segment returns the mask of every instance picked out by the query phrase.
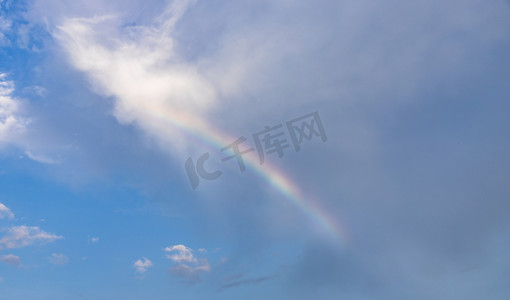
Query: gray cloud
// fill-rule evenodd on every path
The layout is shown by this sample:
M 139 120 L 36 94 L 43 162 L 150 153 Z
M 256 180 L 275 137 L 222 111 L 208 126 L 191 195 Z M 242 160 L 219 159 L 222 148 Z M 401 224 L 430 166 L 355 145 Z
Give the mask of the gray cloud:
M 243 1 L 227 5 L 218 1 L 199 1 L 187 11 L 173 28 L 171 41 L 173 58 L 183 64 L 190 90 L 196 81 L 211 105 L 201 107 L 201 94 L 186 99 L 200 107 L 200 115 L 210 123 L 234 136 L 250 135 L 266 125 L 275 124 L 319 109 L 329 138 L 327 143 L 310 143 L 301 153 L 289 153 L 275 163 L 315 197 L 318 203 L 344 224 L 352 240 L 347 242 L 344 250 L 316 241 L 315 231 L 305 217 L 272 193 L 263 183 L 232 168 L 225 177 L 195 193 L 183 193 L 195 207 L 189 210 L 202 217 L 197 230 L 204 239 L 229 239 L 239 247 L 237 256 L 257 256 L 261 250 L 281 240 L 297 238 L 306 244 L 303 256 L 298 259 L 292 283 L 301 293 L 295 297 L 305 299 L 320 288 L 324 299 L 338 299 L 338 294 L 353 299 L 394 298 L 402 295 L 415 299 L 477 297 L 485 290 L 494 290 L 495 299 L 506 299 L 509 293 L 500 281 L 508 274 L 498 267 L 507 265 L 505 233 L 508 226 L 508 140 L 508 47 L 509 9 L 504 1 L 444 1 L 412 2 L 395 0 L 383 3 L 364 1 L 322 1 L 310 3 L 287 1 Z M 122 15 L 104 23 L 92 18 L 97 10 L 107 16 L 120 9 L 121 1 L 111 1 L 105 9 L 98 1 L 89 1 L 82 11 L 77 3 L 35 1 L 31 14 L 48 17 L 50 32 L 55 33 L 56 24 L 64 27 L 63 43 L 71 49 L 99 50 L 101 61 L 125 61 L 121 46 L 140 46 L 143 34 L 162 25 L 150 20 L 164 4 L 160 3 L 137 14 L 143 2 L 137 2 Z M 108 99 L 111 105 L 103 104 L 90 93 L 83 99 L 76 100 L 112 130 L 110 135 L 123 137 L 127 140 L 137 135 L 130 127 L 115 126 L 94 109 L 113 112 L 119 122 L 162 136 L 169 134 L 166 127 L 139 113 L 136 105 L 147 105 L 134 93 L 128 96 L 110 80 L 124 76 L 119 69 L 97 66 L 92 58 L 85 61 L 76 56 L 72 62 L 91 77 L 93 90 Z M 83 128 L 74 120 L 75 130 L 88 133 L 80 149 L 99 161 L 122 163 L 141 157 L 152 163 L 152 168 L 140 168 L 153 177 L 165 175 L 156 162 L 142 154 L 124 154 L 121 138 L 111 140 L 116 147 L 86 147 L 102 129 Z M 168 168 L 176 185 L 187 185 L 181 162 L 178 158 L 174 168 Z M 171 271 L 184 277 L 193 274 L 193 267 L 176 267 Z M 181 156 L 207 150 L 190 143 L 192 149 Z M 157 46 L 140 49 L 157 56 Z M 78 87 L 84 80 L 75 74 L 72 80 Z M 116 48 L 111 36 L 124 38 Z M 144 91 L 150 91 L 150 82 L 142 80 Z M 178 153 L 170 141 L 165 149 Z M 64 21 L 64 16 L 69 14 L 76 18 Z M 122 160 L 107 149 L 121 153 Z M 138 153 L 150 151 L 140 146 Z M 471 296 L 458 291 L 471 291 Z M 134 40 L 125 32 L 133 32 Z
M 246 285 L 255 285 L 261 283 L 265 281 L 270 280 L 276 277 L 277 276 L 273 275 L 271 276 L 266 276 L 250 278 L 240 279 L 242 280 L 234 280 L 230 282 L 228 282 L 222 285 L 219 289 L 220 292 L 231 288 Z

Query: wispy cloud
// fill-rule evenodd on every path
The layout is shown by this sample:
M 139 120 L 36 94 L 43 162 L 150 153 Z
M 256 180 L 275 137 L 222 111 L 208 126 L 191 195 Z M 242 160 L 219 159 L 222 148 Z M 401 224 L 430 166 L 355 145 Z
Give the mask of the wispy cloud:
M 23 88 L 23 92 L 29 95 L 35 95 L 39 97 L 45 97 L 47 93 L 47 91 L 44 87 L 35 85 L 36 86 L 30 86 Z
M 5 204 L 0 203 L 0 219 L 6 218 L 9 219 L 13 219 L 14 217 L 14 215 L 10 209 L 4 205 Z
M 3 16 L 0 16 L 0 46 L 7 46 L 11 44 L 10 40 L 9 39 L 5 34 L 11 30 L 12 22 L 12 21 L 8 19 Z
M 14 82 L 7 80 L 7 74 L 3 73 L 0 73 L 0 144 L 11 143 L 19 143 L 19 135 L 24 132 L 29 121 L 19 115 L 19 102 L 11 96 L 14 91 Z
M 180 56 L 176 46 L 177 42 L 174 36 L 174 27 L 192 1 L 181 0 L 170 3 L 152 25 L 131 27 L 122 25 L 124 21 L 115 16 L 104 16 L 89 18 L 67 18 L 58 28 L 54 35 L 69 57 L 72 65 L 89 76 L 96 92 L 115 99 L 114 115 L 120 123 L 128 123 L 138 125 L 147 132 L 167 142 L 181 136 L 179 130 L 174 131 L 165 123 L 153 116 L 166 112 L 199 115 L 212 106 L 216 98 L 216 91 L 200 70 L 198 65 L 187 61 Z
M 20 259 L 18 256 L 10 254 L 8 254 L 0 257 L 0 261 L 7 264 L 15 266 L 19 266 L 20 264 Z
M 8 249 L 25 247 L 33 244 L 40 243 L 45 243 L 52 242 L 59 239 L 63 239 L 63 237 L 55 234 L 46 232 L 42 230 L 36 226 L 26 226 L 17 226 L 9 228 L 4 231 L 8 232 L 0 239 L 0 249 Z
M 222 285 L 219 289 L 219 291 L 223 291 L 227 289 L 239 286 L 246 285 L 252 285 L 256 284 L 272 279 L 276 277 L 276 275 L 271 275 L 273 276 L 264 276 L 260 277 L 248 278 L 237 280 L 233 280 L 229 282 Z M 243 274 L 239 274 L 235 276 L 235 279 L 241 278 L 245 276 Z
M 148 269 L 149 268 L 153 266 L 153 263 L 148 259 L 144 257 L 143 258 L 136 261 L 133 265 L 133 266 L 139 274 L 144 274 Z
M 63 254 L 62 253 L 60 254 L 53 253 L 48 259 L 50 262 L 51 263 L 55 265 L 64 265 L 68 263 L 69 262 L 69 258 Z
M 27 156 L 29 158 L 35 161 L 46 164 L 54 164 L 58 162 L 55 160 L 40 154 L 35 154 L 29 151 L 25 151 L 25 153 Z
M 33 134 L 31 125 L 34 119 L 27 116 L 29 104 L 13 96 L 15 89 L 15 85 L 13 81 L 7 80 L 8 76 L 6 73 L 0 73 L 0 147 L 8 145 L 12 145 L 24 152 L 27 157 L 35 161 L 46 164 L 54 164 L 56 161 L 43 154 L 39 154 L 40 148 L 45 148 L 38 145 L 37 138 Z

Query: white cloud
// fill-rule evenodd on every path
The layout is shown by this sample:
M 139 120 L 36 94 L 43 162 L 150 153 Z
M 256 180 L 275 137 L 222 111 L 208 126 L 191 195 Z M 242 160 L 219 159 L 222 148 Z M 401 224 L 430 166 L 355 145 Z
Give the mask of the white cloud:
M 211 268 L 207 258 L 197 259 L 193 254 L 193 250 L 183 245 L 173 245 L 175 246 L 165 248 L 164 251 L 170 253 L 165 256 L 175 262 L 175 265 L 170 268 L 169 272 L 179 277 L 186 279 L 190 283 L 194 283 L 200 281 L 200 275 L 205 272 L 209 272 Z M 199 251 L 201 253 L 206 253 L 202 247 Z
M 7 75 L 4 73 L 0 73 L 0 144 L 5 143 L 14 143 L 19 142 L 20 136 L 25 130 L 28 123 L 28 120 L 19 116 L 19 106 L 18 101 L 11 97 L 14 90 L 14 82 L 6 80 Z
M 29 151 L 25 151 L 25 153 L 27 156 L 29 158 L 40 163 L 49 164 L 54 164 L 58 162 L 56 161 L 43 155 L 37 154 L 35 154 Z
M 228 262 L 228 259 L 225 257 L 223 257 L 218 261 L 217 265 L 226 264 L 224 263 Z
M 6 37 L 4 33 L 11 31 L 12 21 L 2 16 L 0 16 L 0 46 L 6 46 L 10 45 L 10 40 Z
M 202 273 L 209 272 L 211 268 L 209 263 L 207 259 L 203 257 L 200 262 L 195 265 L 189 265 L 181 263 L 177 264 L 169 269 L 169 273 L 170 272 L 179 277 L 185 278 L 189 283 L 195 283 L 200 281 L 200 276 Z
M 12 25 L 12 21 L 2 16 L 0 16 L 0 31 L 3 32 L 9 31 Z
M 47 93 L 47 91 L 44 87 L 35 85 L 33 86 L 24 87 L 23 92 L 30 95 L 36 95 L 40 97 L 45 97 Z
M 40 243 L 46 243 L 55 241 L 64 237 L 43 231 L 39 227 L 35 226 L 22 226 L 18 226 L 12 227 L 6 230 L 7 234 L 3 236 L 0 240 L 0 249 L 4 248 L 8 249 L 25 247 L 33 244 Z
M 153 266 L 152 262 L 148 259 L 144 257 L 143 256 L 143 260 L 141 259 L 137 260 L 133 265 L 138 273 L 143 274 L 147 271 L 147 269 Z
M 99 242 L 100 238 L 98 237 L 92 237 L 91 239 L 91 243 L 95 243 Z
M 1 255 L 0 260 L 1 262 L 12 265 L 17 266 L 20 264 L 20 259 L 18 256 L 10 254 L 2 256 Z
M 88 18 L 74 18 L 65 20 L 55 33 L 56 38 L 69 56 L 72 65 L 89 76 L 95 91 L 107 97 L 113 97 L 115 101 L 114 115 L 120 123 L 133 123 L 165 142 L 180 140 L 175 146 L 184 147 L 179 130 L 170 128 L 168 122 L 153 116 L 164 114 L 181 115 L 200 115 L 214 104 L 216 97 L 215 89 L 203 75 L 198 65 L 187 62 L 177 52 L 176 41 L 173 37 L 175 24 L 183 14 L 191 1 L 173 1 L 161 15 L 156 18 L 153 26 L 128 26 L 122 25 L 124 21 L 114 16 L 107 16 Z M 193 122 L 192 118 L 186 122 Z
M 39 140 L 41 138 L 38 133 L 33 129 L 36 127 L 29 127 L 32 122 L 32 118 L 27 117 L 26 114 L 28 104 L 13 96 L 15 89 L 15 85 L 13 81 L 7 80 L 7 73 L 0 73 L 0 147 L 7 145 L 12 145 L 23 151 L 28 158 L 41 163 L 50 164 L 55 164 L 57 161 L 45 155 L 39 153 L 43 149 L 48 147 L 43 145 Z M 37 87 L 34 91 L 41 92 L 43 91 L 41 87 Z
M 69 258 L 63 254 L 62 253 L 60 254 L 53 253 L 51 257 L 48 258 L 50 262 L 51 263 L 55 265 L 64 265 L 68 263 L 69 262 Z
M 175 246 L 165 248 L 164 251 L 171 254 L 167 254 L 166 257 L 176 262 L 196 262 L 196 258 L 194 257 L 192 253 L 192 249 L 189 248 L 183 245 L 173 245 Z
M 4 205 L 5 204 L 0 203 L 0 219 L 6 218 L 11 219 L 15 218 L 14 217 L 14 215 L 9 208 Z

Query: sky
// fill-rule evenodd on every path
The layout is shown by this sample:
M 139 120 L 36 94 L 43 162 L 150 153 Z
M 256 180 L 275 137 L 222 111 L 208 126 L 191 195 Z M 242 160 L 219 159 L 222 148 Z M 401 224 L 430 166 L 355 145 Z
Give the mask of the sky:
M 502 0 L 358 1 L 243 0 L 237 1 L 143 0 L 0 0 L 0 300 L 23 299 L 452 299 L 509 299 L 510 295 L 510 75 L 510 2 Z

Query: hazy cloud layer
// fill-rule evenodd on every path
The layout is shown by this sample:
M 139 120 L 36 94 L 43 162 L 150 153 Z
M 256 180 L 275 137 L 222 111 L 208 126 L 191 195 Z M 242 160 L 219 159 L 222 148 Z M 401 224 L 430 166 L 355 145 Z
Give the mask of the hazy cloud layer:
M 67 173 L 113 174 L 162 204 L 164 213 L 182 218 L 193 237 L 235 249 L 225 265 L 217 266 L 208 252 L 177 245 L 164 248 L 164 255 L 173 264 L 168 272 L 190 284 L 222 274 L 239 274 L 239 268 L 260 268 L 260 274 L 273 274 L 275 264 L 288 263 L 279 283 L 270 276 L 240 277 L 215 285 L 226 294 L 245 289 L 265 291 L 259 283 L 279 285 L 259 297 L 306 299 L 393 299 L 398 298 L 423 299 L 507 299 L 510 292 L 504 280 L 508 278 L 510 211 L 507 179 L 510 175 L 508 102 L 510 9 L 507 1 L 460 0 L 417 2 L 393 0 L 382 3 L 370 1 L 151 1 L 53 1 L 31 1 L 26 13 L 31 25 L 21 30 L 8 18 L 0 18 L 0 45 L 45 50 L 49 57 L 36 77 L 43 82 L 16 83 L 29 99 L 30 120 L 37 120 L 43 141 L 29 148 L 24 135 L 28 124 L 10 76 L 2 75 L 0 93 L 0 143 L 16 145 L 27 156 L 52 168 L 66 168 Z M 190 190 L 183 166 L 186 157 L 218 149 L 225 145 L 208 145 L 207 138 L 188 129 L 198 125 L 249 138 L 254 132 L 313 111 L 319 111 L 329 138 L 327 143 L 311 141 L 300 153 L 288 151 L 281 159 L 273 155 L 267 158 L 336 220 L 348 234 L 339 248 L 300 210 L 251 170 L 228 169 L 220 180 L 203 183 L 196 192 Z M 1 249 L 21 247 L 62 238 L 35 227 L 18 226 L 3 230 L 0 240 Z M 137 273 L 143 274 L 153 263 L 144 257 L 133 264 Z M 283 243 L 284 254 L 266 259 L 263 252 Z M 45 32 L 45 43 L 34 46 L 36 27 Z M 1 222 L 13 218 L 9 209 L 0 205 Z M 67 157 L 61 165 L 54 152 Z M 59 135 L 59 144 L 45 137 Z M 163 182 L 161 191 L 153 182 Z M 161 146 L 153 149 L 153 138 Z

